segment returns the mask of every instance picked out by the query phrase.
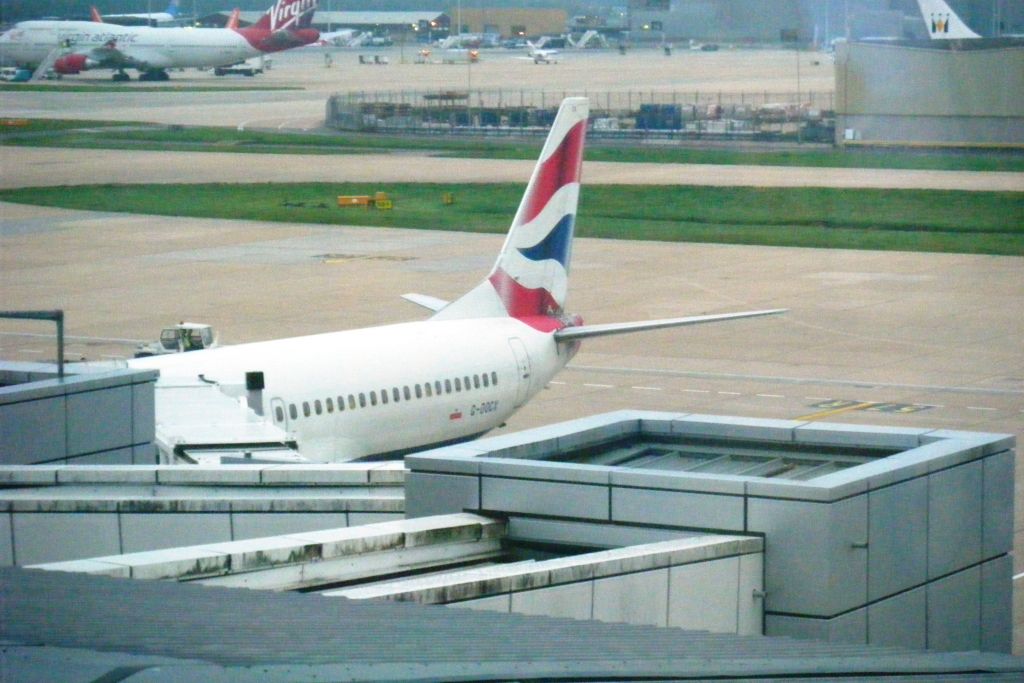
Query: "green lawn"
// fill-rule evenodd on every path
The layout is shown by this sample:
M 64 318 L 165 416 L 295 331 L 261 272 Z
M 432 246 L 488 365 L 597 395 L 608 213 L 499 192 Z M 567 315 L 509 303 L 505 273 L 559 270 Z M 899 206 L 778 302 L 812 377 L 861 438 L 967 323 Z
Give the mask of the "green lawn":
M 906 190 L 848 190 L 813 188 L 722 188 L 687 186 L 587 186 L 583 191 L 576 233 L 582 236 L 646 240 L 713 242 L 812 247 L 1024 255 L 1024 192 L 965 192 Z M 383 183 L 376 185 L 310 183 L 306 184 L 212 185 L 140 185 L 33 188 L 0 191 L 0 200 L 72 208 L 152 214 L 334 224 L 346 224 L 502 233 L 506 231 L 524 188 L 519 184 L 460 185 Z M 391 211 L 336 207 L 338 194 L 372 194 L 377 191 L 389 192 L 396 205 Z M 446 207 L 441 200 L 443 192 L 454 192 L 455 203 Z
M 543 143 L 540 137 L 504 139 L 458 139 L 442 136 L 402 136 L 342 132 L 323 134 L 239 131 L 232 128 L 167 126 L 139 123 L 51 120 L 37 119 L 28 130 L 13 126 L 0 127 L 0 144 L 84 148 L 279 153 L 329 154 L 377 151 L 418 150 L 444 156 L 482 158 L 535 159 Z M 588 141 L 586 160 L 628 162 L 775 165 L 784 166 L 845 167 L 1024 172 L 1024 154 L 1007 152 L 957 151 L 907 151 L 858 149 L 842 150 L 814 146 L 803 150 L 751 151 L 720 149 L 693 149 L 669 146 L 643 146 L 603 141 Z M 48 129 L 54 135 L 43 135 Z M 86 133 L 78 128 L 90 128 Z

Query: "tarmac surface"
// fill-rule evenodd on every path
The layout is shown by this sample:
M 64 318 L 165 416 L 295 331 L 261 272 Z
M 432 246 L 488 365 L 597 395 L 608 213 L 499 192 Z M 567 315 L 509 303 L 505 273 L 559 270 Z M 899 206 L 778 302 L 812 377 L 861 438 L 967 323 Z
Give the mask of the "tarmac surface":
M 791 309 L 782 316 L 588 341 L 566 372 L 508 422 L 505 432 L 621 408 L 1004 432 L 1024 436 L 1024 316 L 1024 259 L 1011 257 L 657 243 L 580 239 L 575 246 L 569 307 L 594 323 L 778 307 Z M 0 285 L 5 309 L 65 309 L 69 359 L 130 357 L 134 341 L 152 340 L 166 324 L 187 320 L 212 323 L 227 344 L 419 319 L 427 313 L 397 298 L 410 291 L 453 299 L 485 276 L 503 240 L 497 235 L 142 216 L 0 204 Z M 686 76 L 660 71 L 665 64 L 705 69 L 705 75 L 735 72 L 739 52 L 687 53 L 658 62 L 653 53 L 611 75 L 593 67 L 613 62 L 619 54 L 571 55 L 581 66 L 521 64 L 510 55 L 501 70 L 483 65 L 401 65 L 322 68 L 323 53 L 302 54 L 294 64 L 310 66 L 304 76 L 283 57 L 270 75 L 284 81 L 308 80 L 308 90 L 267 93 L 188 93 L 67 93 L 3 93 L 0 116 L 50 116 L 232 125 L 315 126 L 327 93 L 338 85 L 375 80 L 381 88 L 402 82 L 434 87 L 434 74 L 495 78 L 510 88 L 526 77 L 553 82 L 595 71 L 597 80 L 653 89 L 689 83 Z M 2 186 L 81 183 L 330 180 L 444 179 L 459 182 L 506 180 L 525 183 L 533 163 L 451 160 L 419 155 L 300 156 L 87 151 L 0 147 Z M 1022 174 L 693 167 L 587 163 L 584 182 L 786 185 L 835 181 L 846 186 L 1024 189 Z M 45 325 L 0 320 L 0 358 L 34 360 L 54 357 L 52 330 Z M 748 86 L 763 62 L 774 68 L 775 79 L 761 73 L 763 87 L 782 86 L 790 53 L 747 55 L 743 77 L 724 77 L 720 87 Z M 1015 590 L 1015 652 L 1024 652 L 1024 590 Z M 1017 485 L 1014 545 L 1024 549 L 1024 495 Z M 1015 573 L 1024 572 L 1024 554 L 1016 552 Z

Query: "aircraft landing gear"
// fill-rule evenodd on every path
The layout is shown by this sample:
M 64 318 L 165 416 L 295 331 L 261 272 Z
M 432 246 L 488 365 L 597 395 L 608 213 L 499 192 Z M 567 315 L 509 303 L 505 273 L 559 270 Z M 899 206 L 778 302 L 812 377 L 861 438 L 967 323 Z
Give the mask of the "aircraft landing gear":
M 169 79 L 167 72 L 161 69 L 162 70 L 147 71 L 141 72 L 139 76 L 139 81 L 168 81 Z
M 113 82 L 125 82 L 130 80 L 129 74 L 122 70 L 120 70 L 113 73 L 112 78 Z

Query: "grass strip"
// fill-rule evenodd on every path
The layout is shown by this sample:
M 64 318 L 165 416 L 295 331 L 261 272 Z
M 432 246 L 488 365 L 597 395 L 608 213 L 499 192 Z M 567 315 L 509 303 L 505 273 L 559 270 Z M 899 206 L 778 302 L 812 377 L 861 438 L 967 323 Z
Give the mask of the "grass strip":
M 1024 255 L 1024 192 L 970 192 L 812 188 L 723 188 L 688 186 L 591 186 L 584 188 L 576 227 L 579 236 L 623 239 L 728 243 L 805 247 Z M 270 184 L 246 185 L 226 184 L 110 185 L 28 188 L 0 191 L 0 200 L 77 209 L 161 215 L 505 233 L 524 188 L 518 184 L 447 185 L 443 184 Z M 337 207 L 337 195 L 368 195 L 385 191 L 394 199 L 394 210 Z M 445 206 L 441 195 L 452 191 L 456 203 Z
M 134 149 L 164 151 L 188 151 L 329 154 L 369 151 L 421 151 L 448 157 L 514 159 L 535 159 L 542 145 L 542 137 L 498 139 L 456 139 L 444 136 L 390 135 L 335 132 L 323 133 L 287 133 L 219 127 L 191 127 L 118 122 L 81 122 L 31 119 L 31 134 L 18 134 L 25 129 L 13 126 L 0 127 L 0 144 L 97 149 Z M 775 151 L 747 151 L 723 149 L 695 149 L 679 146 L 632 144 L 594 140 L 587 143 L 586 160 L 634 163 L 672 163 L 935 170 L 1024 172 L 1024 154 L 998 151 L 857 149 L 823 149 L 819 146 Z M 52 137 L 40 134 L 48 130 L 54 131 Z

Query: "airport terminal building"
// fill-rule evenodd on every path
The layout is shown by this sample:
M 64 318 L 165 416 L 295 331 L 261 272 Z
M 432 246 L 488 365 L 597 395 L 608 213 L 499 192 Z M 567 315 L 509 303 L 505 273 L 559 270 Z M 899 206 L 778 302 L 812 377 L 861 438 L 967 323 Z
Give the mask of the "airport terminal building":
M 325 599 L 378 604 L 382 601 L 469 608 L 473 612 L 577 619 L 584 634 L 593 621 L 669 629 L 694 629 L 745 638 L 762 636 L 808 639 L 840 646 L 900 648 L 905 651 L 1009 653 L 1011 645 L 1012 524 L 1015 439 L 1011 435 L 638 411 L 609 413 L 408 456 L 404 462 L 329 465 L 269 462 L 229 465 L 138 464 L 153 454 L 152 372 L 126 371 L 57 381 L 35 368 L 34 374 L 9 368 L 0 391 L 0 412 L 7 463 L 0 468 L 0 562 L 44 570 L 58 586 L 62 573 L 268 590 L 313 592 Z M 38 451 L 39 440 L 10 426 L 34 424 L 61 436 L 62 450 Z M 5 606 L 8 625 L 34 604 L 28 595 Z M 67 603 L 57 619 L 87 618 L 89 607 Z M 44 580 L 7 572 L 6 591 Z M 8 638 L 41 637 L 27 626 L 7 630 Z M 988 665 L 1024 669 L 1017 659 L 996 659 Z M 118 584 L 103 583 L 96 591 L 116 591 Z

